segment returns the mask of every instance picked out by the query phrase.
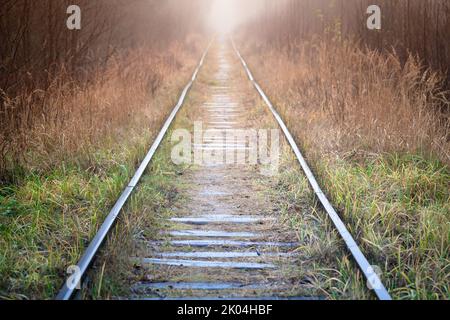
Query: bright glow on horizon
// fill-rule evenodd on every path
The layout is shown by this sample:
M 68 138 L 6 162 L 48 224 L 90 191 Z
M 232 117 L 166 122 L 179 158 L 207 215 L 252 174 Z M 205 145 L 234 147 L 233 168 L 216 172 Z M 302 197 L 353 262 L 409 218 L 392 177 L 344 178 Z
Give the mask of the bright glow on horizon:
M 232 31 L 233 28 L 237 26 L 238 20 L 238 5 L 236 0 L 214 0 L 211 10 L 209 25 L 217 32 L 222 33 L 226 33 Z
M 260 0 L 212 0 L 211 10 L 208 16 L 208 24 L 212 31 L 224 34 L 231 32 L 241 24 L 246 22 L 246 21 L 255 17 L 261 12 L 264 2 Z M 278 1 L 285 1 L 283 0 L 275 0 Z

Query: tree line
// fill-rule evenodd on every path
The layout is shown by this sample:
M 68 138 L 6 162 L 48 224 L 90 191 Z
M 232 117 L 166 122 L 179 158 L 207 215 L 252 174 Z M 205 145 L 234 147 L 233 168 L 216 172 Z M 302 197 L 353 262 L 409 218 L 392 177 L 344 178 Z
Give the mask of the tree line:
M 446 0 L 378 0 L 374 1 L 364 0 L 254 0 L 256 5 L 262 5 L 262 13 L 251 23 L 246 26 L 249 33 L 259 37 L 271 44 L 277 46 L 291 46 L 297 41 L 304 41 L 316 35 L 326 36 L 335 39 L 355 39 L 373 49 L 395 51 L 405 62 L 409 54 L 418 55 L 427 65 L 431 66 L 437 70 L 448 71 L 450 64 L 450 2 Z M 381 8 L 382 16 L 382 26 L 380 30 L 368 30 L 367 25 L 367 8 L 374 3 Z
M 175 40 L 183 40 L 189 32 L 199 31 L 200 25 L 197 19 L 192 18 L 202 10 L 202 0 L 187 1 L 173 0 L 162 1 L 154 0 L 44 0 L 3 0 L 0 9 L 0 38 L 2 42 L 0 49 L 0 89 L 8 93 L 23 89 L 27 86 L 45 86 L 54 73 L 61 67 L 75 76 L 83 76 L 89 68 L 99 67 L 117 52 L 128 48 L 148 46 L 163 46 Z M 66 25 L 67 7 L 76 4 L 82 9 L 82 30 L 69 30 Z

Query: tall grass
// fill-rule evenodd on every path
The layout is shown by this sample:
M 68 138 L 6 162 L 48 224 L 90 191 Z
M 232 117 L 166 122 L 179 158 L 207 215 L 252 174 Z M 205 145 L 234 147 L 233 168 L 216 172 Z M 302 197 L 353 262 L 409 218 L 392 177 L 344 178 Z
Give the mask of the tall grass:
M 45 171 L 64 161 L 76 162 L 95 171 L 95 164 L 91 158 L 93 153 L 106 138 L 113 139 L 118 143 L 126 137 L 126 129 L 130 126 L 143 126 L 149 128 L 156 127 L 168 110 L 153 104 L 155 95 L 173 74 L 178 74 L 189 59 L 181 44 L 174 44 L 162 54 L 145 50 L 135 50 L 125 55 L 119 55 L 111 59 L 105 68 L 90 74 L 85 82 L 79 82 L 72 79 L 62 66 L 56 76 L 51 78 L 50 85 L 46 90 L 39 89 L 39 83 L 23 84 L 24 89 L 14 96 L 9 96 L 3 92 L 1 97 L 2 105 L 0 116 L 0 177 L 5 181 L 12 179 L 19 171 L 38 170 Z
M 66 268 L 77 261 L 91 238 L 95 235 L 107 212 L 117 198 L 135 170 L 174 104 L 182 87 L 187 80 L 197 60 L 199 52 L 198 42 L 194 39 L 192 45 L 175 44 L 168 50 L 160 54 L 147 51 L 138 51 L 112 59 L 103 72 L 89 75 L 87 83 L 78 83 L 67 77 L 63 68 L 47 90 L 22 91 L 15 97 L 4 96 L 1 133 L 3 137 L 0 143 L 3 152 L 1 157 L 3 182 L 0 189 L 0 298 L 52 298 L 66 275 Z
M 394 48 L 403 63 L 408 59 L 409 52 L 419 56 L 426 65 L 444 71 L 449 70 L 450 64 L 450 47 L 446 37 L 450 29 L 450 3 L 446 0 L 379 0 L 375 1 L 369 0 L 280 0 L 276 1 L 266 0 L 247 0 L 262 9 L 262 14 L 249 23 L 246 28 L 249 36 L 257 37 L 278 47 L 289 46 L 292 41 L 304 41 L 310 39 L 315 35 L 326 36 L 331 33 L 335 33 L 343 39 L 359 39 L 365 46 L 382 51 L 389 51 Z M 381 10 L 381 30 L 371 30 L 367 28 L 367 8 L 372 5 L 378 5 Z M 447 85 L 450 85 L 449 78 L 447 76 Z
M 316 144 L 326 151 L 379 153 L 386 152 L 410 152 L 438 158 L 443 162 L 450 163 L 450 124 L 448 120 L 450 105 L 447 92 L 442 89 L 444 77 L 423 67 L 418 59 L 411 55 L 404 66 L 395 53 L 385 55 L 373 50 L 363 49 L 353 41 L 339 42 L 314 40 L 310 42 L 303 42 L 282 50 L 272 49 L 255 45 L 249 52 L 264 51 L 264 58 L 254 62 L 262 72 L 260 79 L 270 81 L 268 88 L 281 103 L 277 106 L 287 115 L 286 120 L 294 125 L 293 131 L 309 132 Z M 268 79 L 268 69 L 272 74 Z
M 395 299 L 449 299 L 448 278 L 450 262 L 450 189 L 449 152 L 450 148 L 447 93 L 442 89 L 443 77 L 423 67 L 415 57 L 410 56 L 404 66 L 394 53 L 387 55 L 360 47 L 358 43 L 316 40 L 278 48 L 255 42 L 246 44 L 244 52 L 257 79 L 261 82 L 307 155 L 327 192 L 354 236 L 371 262 L 379 266 L 384 271 L 382 278 Z

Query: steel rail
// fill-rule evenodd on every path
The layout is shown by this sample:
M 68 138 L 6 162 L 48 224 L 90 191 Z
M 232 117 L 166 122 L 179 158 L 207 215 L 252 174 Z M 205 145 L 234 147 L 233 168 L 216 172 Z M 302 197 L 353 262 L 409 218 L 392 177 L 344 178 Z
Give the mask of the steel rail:
M 314 175 L 307 162 L 302 154 L 289 130 L 269 99 L 262 89 L 256 81 L 243 57 L 238 50 L 233 39 L 231 39 L 232 45 L 244 68 L 248 77 L 272 113 L 284 133 L 298 160 L 310 184 L 325 210 L 331 219 L 340 235 L 343 239 L 346 245 L 368 282 L 372 284 L 373 291 L 380 300 L 393 300 L 379 277 L 362 252 L 354 239 L 341 219 L 320 187 Z
M 197 77 L 200 70 L 204 63 L 204 61 L 214 39 L 209 44 L 203 54 L 200 61 L 188 83 L 183 90 L 176 105 L 167 119 L 147 154 L 132 178 L 115 204 L 104 221 L 102 225 L 77 264 L 77 272 L 74 285 L 68 285 L 72 278 L 67 278 L 63 286 L 60 290 L 55 299 L 58 300 L 70 300 L 73 296 L 82 280 L 85 276 L 91 265 L 101 246 L 114 225 L 116 220 L 127 201 L 139 182 L 149 164 L 164 138 L 169 128 L 183 104 L 188 93 Z

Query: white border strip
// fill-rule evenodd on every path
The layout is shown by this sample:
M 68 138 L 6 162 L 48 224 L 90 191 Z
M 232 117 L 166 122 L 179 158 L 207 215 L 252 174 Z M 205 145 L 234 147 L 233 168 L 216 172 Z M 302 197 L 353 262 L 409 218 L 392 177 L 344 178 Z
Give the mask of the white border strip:
M 210 42 L 193 74 L 191 79 L 182 92 L 178 101 L 152 145 L 149 151 L 127 186 L 104 221 L 102 225 L 79 261 L 77 265 L 79 272 L 75 275 L 77 278 L 76 280 L 79 284 L 93 261 L 97 253 L 115 222 L 123 207 L 134 190 L 152 159 L 174 119 L 182 106 L 187 95 L 197 77 L 200 70 L 204 63 L 205 58 L 213 41 Z M 57 300 L 70 300 L 77 288 L 68 285 L 68 278 L 56 297 Z
M 280 126 L 291 146 L 309 182 L 324 208 L 328 214 L 352 255 L 366 278 L 372 285 L 374 292 L 380 300 L 392 300 L 391 297 L 373 268 L 359 248 L 357 244 L 327 198 L 320 187 L 315 177 L 284 122 L 262 89 L 255 80 L 245 61 L 239 52 L 235 44 L 233 39 L 231 39 L 232 44 L 234 49 L 246 71 L 248 77 L 270 110 Z

